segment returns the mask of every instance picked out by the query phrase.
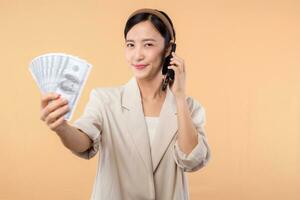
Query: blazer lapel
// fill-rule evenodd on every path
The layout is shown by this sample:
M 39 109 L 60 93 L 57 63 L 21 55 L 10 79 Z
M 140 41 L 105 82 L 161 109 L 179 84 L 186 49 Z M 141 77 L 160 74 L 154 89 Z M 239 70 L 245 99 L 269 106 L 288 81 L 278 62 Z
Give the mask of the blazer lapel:
M 168 85 L 167 90 L 167 94 L 160 113 L 158 125 L 157 125 L 153 143 L 152 150 L 152 161 L 153 171 L 154 173 L 158 165 L 169 145 L 176 133 L 178 128 L 177 123 L 177 107 L 175 98 Z
M 133 77 L 125 86 L 121 101 L 122 101 L 122 107 L 127 109 L 123 112 L 124 116 L 124 120 L 128 130 L 128 132 L 134 143 L 140 156 L 149 172 L 152 172 L 152 166 L 149 137 L 147 129 L 143 110 L 140 93 L 135 77 Z
M 166 97 L 160 112 L 159 121 L 156 130 L 153 143 L 152 150 L 150 148 L 150 144 L 148 132 L 145 120 L 139 88 L 134 76 L 125 86 L 121 101 L 122 101 L 122 107 L 126 108 L 126 111 L 124 111 L 124 119 L 130 136 L 134 142 L 139 153 L 141 157 L 144 162 L 146 167 L 149 171 L 154 172 L 173 138 L 178 128 L 177 125 L 177 112 L 176 101 L 174 96 L 168 85 L 167 90 Z

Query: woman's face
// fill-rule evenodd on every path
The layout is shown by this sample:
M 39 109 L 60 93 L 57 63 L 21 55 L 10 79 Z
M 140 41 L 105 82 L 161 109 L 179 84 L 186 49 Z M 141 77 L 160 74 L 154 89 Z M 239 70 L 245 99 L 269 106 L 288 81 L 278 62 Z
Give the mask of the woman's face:
M 134 74 L 137 79 L 151 79 L 157 76 L 162 76 L 161 70 L 162 62 L 162 58 L 165 54 L 164 47 L 164 39 L 161 35 L 152 24 L 150 21 L 144 21 L 135 25 L 131 28 L 127 34 L 125 44 L 125 51 L 126 59 Z

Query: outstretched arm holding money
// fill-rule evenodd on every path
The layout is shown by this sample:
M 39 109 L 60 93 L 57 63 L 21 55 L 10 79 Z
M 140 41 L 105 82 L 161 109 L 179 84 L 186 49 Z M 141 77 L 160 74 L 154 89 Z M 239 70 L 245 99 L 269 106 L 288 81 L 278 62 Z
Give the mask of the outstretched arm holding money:
M 44 121 L 51 130 L 57 133 L 65 147 L 66 147 L 72 151 L 77 152 L 83 152 L 90 148 L 92 144 L 92 140 L 84 133 L 74 127 L 70 126 L 66 120 L 65 121 L 64 115 L 69 111 L 68 102 L 66 99 L 62 98 L 59 94 L 53 93 L 48 93 L 43 95 L 41 99 L 41 120 Z

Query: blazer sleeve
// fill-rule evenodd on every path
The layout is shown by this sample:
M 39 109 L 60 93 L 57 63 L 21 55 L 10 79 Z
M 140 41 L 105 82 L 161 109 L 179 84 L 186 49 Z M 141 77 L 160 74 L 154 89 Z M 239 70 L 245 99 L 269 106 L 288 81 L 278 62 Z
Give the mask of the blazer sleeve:
M 174 146 L 174 157 L 175 161 L 179 167 L 181 167 L 184 171 L 191 172 L 196 171 L 203 167 L 207 164 L 210 159 L 211 155 L 211 151 L 209 146 L 208 143 L 204 127 L 205 121 L 206 121 L 205 116 L 205 111 L 203 107 L 196 101 L 192 99 L 190 99 L 192 103 L 191 104 L 192 109 L 191 110 L 191 115 L 193 123 L 195 126 L 198 133 L 198 143 L 194 148 L 188 155 L 181 151 L 180 147 L 179 147 L 177 139 L 176 140 Z
M 103 108 L 102 103 L 100 96 L 97 92 L 97 90 L 93 89 L 90 94 L 88 103 L 85 107 L 84 111 L 80 118 L 77 119 L 73 124 L 73 126 L 81 131 L 87 135 L 92 141 L 93 142 L 91 147 L 87 150 L 83 152 L 78 152 L 72 151 L 74 154 L 85 159 L 90 159 L 96 155 L 99 149 L 101 138 L 102 129 L 103 125 L 103 121 L 101 113 L 101 109 Z

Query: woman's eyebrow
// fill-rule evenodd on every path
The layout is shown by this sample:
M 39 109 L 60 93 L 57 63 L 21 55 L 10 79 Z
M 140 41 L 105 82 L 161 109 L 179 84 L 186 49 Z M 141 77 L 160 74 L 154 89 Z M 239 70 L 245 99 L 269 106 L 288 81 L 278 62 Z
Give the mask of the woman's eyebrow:
M 156 42 L 156 40 L 151 38 L 146 38 L 141 40 L 144 42 L 147 41 L 151 41 Z M 126 42 L 134 42 L 134 40 L 128 39 L 130 40 L 126 40 Z

